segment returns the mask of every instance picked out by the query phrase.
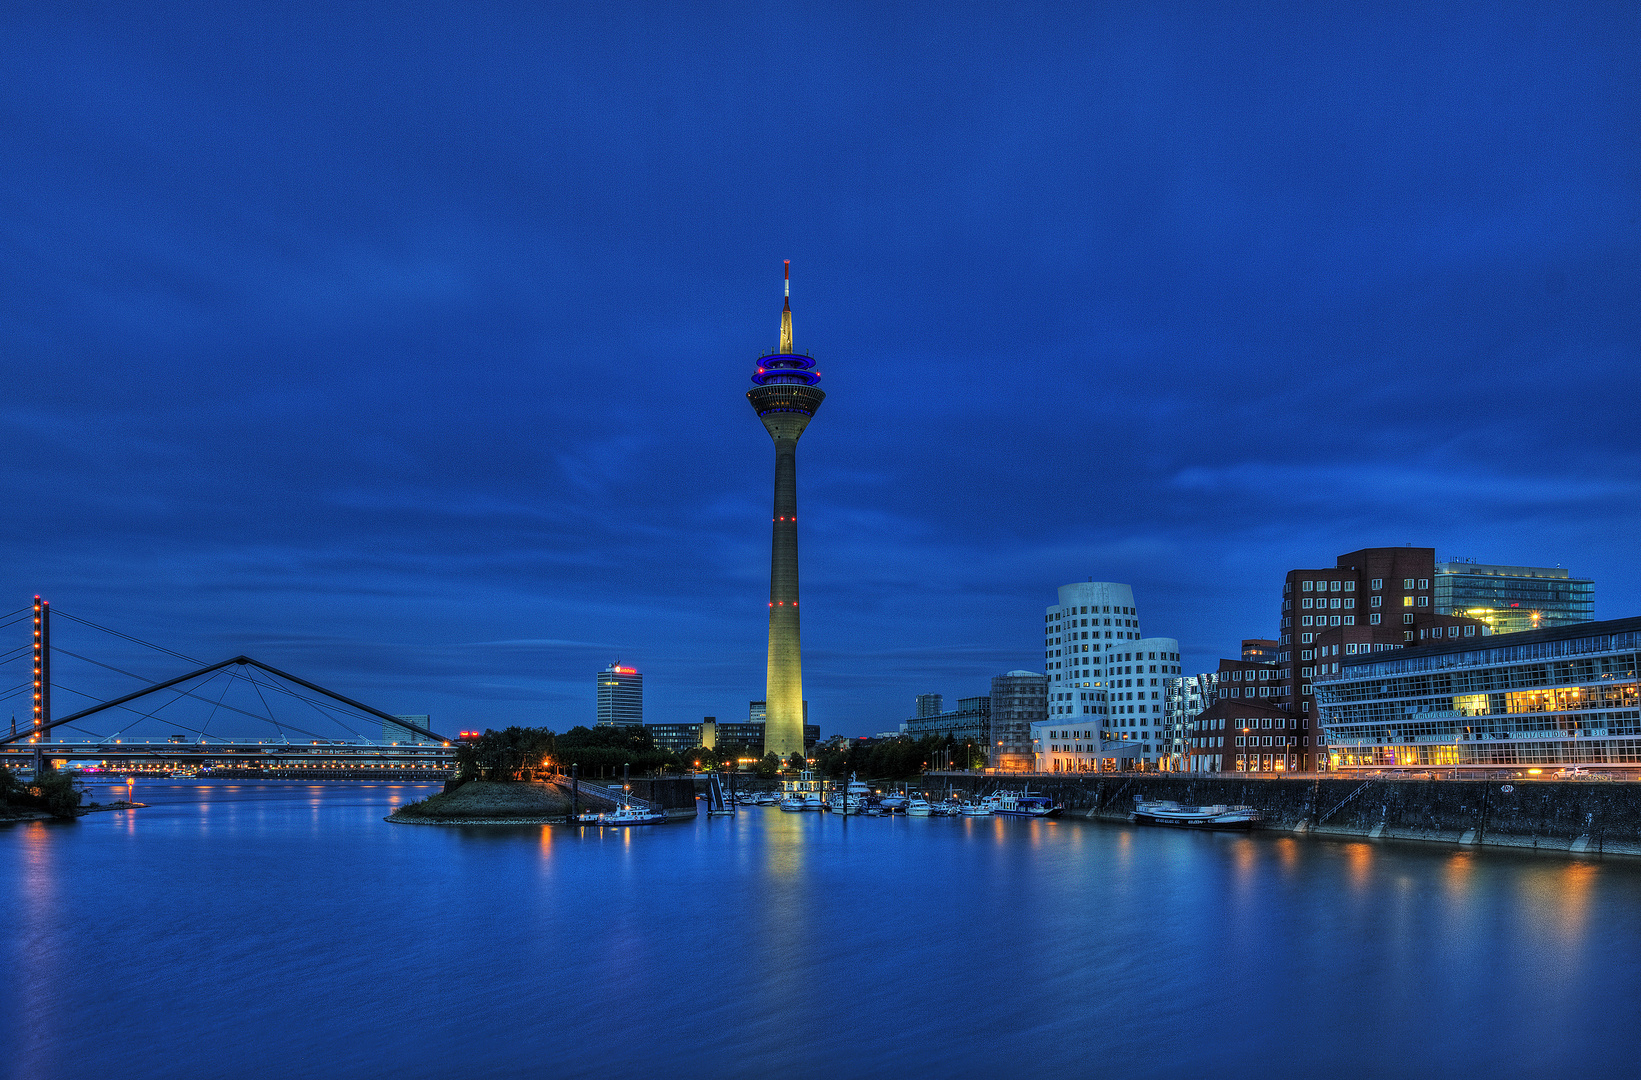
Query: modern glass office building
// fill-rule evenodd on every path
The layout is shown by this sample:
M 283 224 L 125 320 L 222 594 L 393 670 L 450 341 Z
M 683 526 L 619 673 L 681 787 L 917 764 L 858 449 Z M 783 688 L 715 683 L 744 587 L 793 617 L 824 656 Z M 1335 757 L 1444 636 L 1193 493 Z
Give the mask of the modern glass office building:
M 612 664 L 597 674 L 597 704 L 596 723 L 598 727 L 621 726 L 639 726 L 643 724 L 643 676 L 634 669 Z
M 715 748 L 738 746 L 744 748 L 749 756 L 761 758 L 765 752 L 765 724 L 761 722 L 752 723 L 719 722 L 709 717 L 704 720 L 713 723 L 713 744 Z M 705 745 L 703 723 L 665 723 L 645 725 L 656 748 L 682 753 Z M 819 726 L 806 724 L 803 729 L 806 752 L 812 750 L 819 740 Z
M 1575 578 L 1564 568 L 1493 565 L 1459 562 L 1436 563 L 1433 581 L 1435 610 L 1440 614 L 1474 618 L 1488 625 L 1494 634 L 1514 633 L 1594 621 L 1594 580 Z
M 1343 657 L 1325 666 L 1316 686 L 1331 768 L 1340 771 L 1462 769 L 1521 773 L 1575 767 L 1641 776 L 1641 686 L 1637 677 L 1637 650 L 1641 648 L 1641 617 L 1521 632 L 1502 637 L 1479 636 L 1443 644 Z

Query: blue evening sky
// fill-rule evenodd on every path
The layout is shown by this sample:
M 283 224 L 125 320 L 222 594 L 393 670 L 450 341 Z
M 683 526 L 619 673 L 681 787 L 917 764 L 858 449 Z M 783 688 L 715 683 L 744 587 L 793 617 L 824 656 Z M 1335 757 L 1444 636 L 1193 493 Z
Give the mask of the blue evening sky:
M 595 670 L 616 658 L 646 673 L 648 720 L 738 718 L 763 691 L 772 448 L 744 398 L 754 358 L 777 338 L 781 259 L 793 260 L 797 344 L 816 354 L 829 397 L 799 449 L 806 697 L 827 735 L 893 727 L 921 692 L 976 695 L 1003 669 L 1041 667 L 1041 615 L 1058 585 L 1091 577 L 1133 584 L 1148 633 L 1180 637 L 1189 671 L 1275 630 L 1281 574 L 1365 545 L 1414 543 L 1485 562 L 1560 564 L 1597 580 L 1598 618 L 1641 614 L 1634 539 L 1641 522 L 1641 239 L 1641 8 L 1625 4 L 265 4 L 8 5 L 0 26 L 0 360 L 4 365 L 0 611 L 33 597 L 209 661 L 243 651 L 396 712 L 432 713 L 435 728 L 590 722 Z M 187 666 L 60 623 L 60 645 L 157 678 Z M 89 665 L 59 677 L 93 696 L 136 684 Z

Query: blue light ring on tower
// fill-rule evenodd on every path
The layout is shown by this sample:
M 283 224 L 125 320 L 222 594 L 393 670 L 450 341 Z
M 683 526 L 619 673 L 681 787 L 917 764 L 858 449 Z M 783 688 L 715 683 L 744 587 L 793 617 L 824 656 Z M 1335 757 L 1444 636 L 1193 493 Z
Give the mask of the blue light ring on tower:
M 811 355 L 795 353 L 772 353 L 759 357 L 757 370 L 750 380 L 760 386 L 775 384 L 805 385 L 812 386 L 819 382 L 819 375 L 811 370 L 815 362 Z

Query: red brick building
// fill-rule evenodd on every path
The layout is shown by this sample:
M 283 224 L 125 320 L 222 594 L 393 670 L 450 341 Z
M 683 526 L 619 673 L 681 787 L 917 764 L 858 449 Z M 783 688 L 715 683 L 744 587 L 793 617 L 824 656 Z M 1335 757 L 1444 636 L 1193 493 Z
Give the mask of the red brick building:
M 1339 556 L 1333 568 L 1291 570 L 1285 577 L 1280 616 L 1279 693 L 1273 697 L 1276 704 L 1299 721 L 1299 771 L 1312 771 L 1324 764 L 1312 681 L 1338 663 L 1337 656 L 1402 648 L 1432 641 L 1438 632 L 1444 637 L 1474 636 L 1488 632 L 1478 620 L 1437 614 L 1433 603 L 1434 548 L 1407 547 L 1367 548 Z

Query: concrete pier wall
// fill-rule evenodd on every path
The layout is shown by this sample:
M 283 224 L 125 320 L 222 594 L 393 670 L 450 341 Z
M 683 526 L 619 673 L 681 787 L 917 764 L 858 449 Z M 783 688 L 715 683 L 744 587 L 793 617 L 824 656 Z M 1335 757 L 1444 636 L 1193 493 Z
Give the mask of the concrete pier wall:
M 926 791 L 943 793 L 949 785 L 958 792 L 979 796 L 999 788 L 1016 791 L 1027 784 L 1066 807 L 1067 816 L 1124 822 L 1138 800 L 1168 800 L 1195 805 L 1252 805 L 1265 813 L 1267 830 L 1330 836 L 1421 840 L 1460 845 L 1496 846 L 1641 856 L 1641 783 L 1587 781 L 1454 781 L 1382 777 L 1274 778 L 1228 775 L 1106 774 L 1080 778 L 1051 775 L 1009 775 L 930 774 L 925 781 Z

